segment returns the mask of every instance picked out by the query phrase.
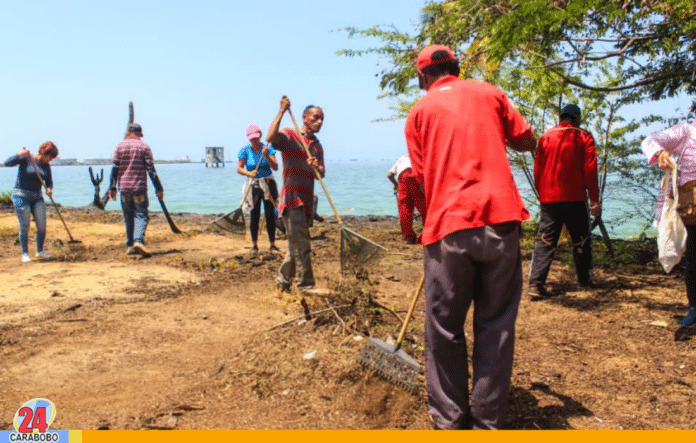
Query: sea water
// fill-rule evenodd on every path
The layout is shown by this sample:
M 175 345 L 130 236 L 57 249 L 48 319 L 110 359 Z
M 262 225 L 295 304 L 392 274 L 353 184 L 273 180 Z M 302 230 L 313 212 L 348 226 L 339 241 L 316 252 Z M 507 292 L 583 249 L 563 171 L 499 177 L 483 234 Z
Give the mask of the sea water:
M 157 164 L 156 168 L 165 190 L 164 200 L 170 213 L 187 212 L 206 214 L 223 214 L 237 209 L 240 205 L 245 177 L 236 172 L 236 162 L 227 162 L 224 167 L 208 167 L 203 163 L 173 163 Z M 394 163 L 394 159 L 377 160 L 327 160 L 324 182 L 336 209 L 343 215 L 384 215 L 399 216 L 392 183 L 387 179 L 387 172 Z M 53 199 L 62 206 L 77 207 L 89 205 L 93 201 L 95 188 L 90 179 L 89 166 L 83 165 L 52 166 L 54 184 Z M 603 218 L 611 235 L 626 238 L 637 237 L 650 222 L 646 218 L 617 222 L 630 205 L 655 205 L 641 196 L 632 196 L 622 192 L 619 183 L 614 183 L 610 180 L 605 193 Z M 529 184 L 522 171 L 515 171 L 516 182 L 533 218 L 537 216 L 538 208 Z M 0 167 L 0 192 L 10 192 L 16 180 L 17 167 Z M 318 214 L 330 216 L 333 212 L 320 184 L 316 182 L 315 191 L 319 197 Z M 111 165 L 92 165 L 94 174 L 99 175 L 103 172 L 104 178 L 100 185 L 100 195 L 104 195 L 108 187 Z M 150 182 L 149 186 L 150 208 L 154 211 L 161 211 Z M 106 210 L 120 210 L 118 202 L 110 201 L 107 205 Z M 275 172 L 276 182 L 282 183 L 281 170 Z M 654 236 L 654 229 L 650 228 L 646 234 Z

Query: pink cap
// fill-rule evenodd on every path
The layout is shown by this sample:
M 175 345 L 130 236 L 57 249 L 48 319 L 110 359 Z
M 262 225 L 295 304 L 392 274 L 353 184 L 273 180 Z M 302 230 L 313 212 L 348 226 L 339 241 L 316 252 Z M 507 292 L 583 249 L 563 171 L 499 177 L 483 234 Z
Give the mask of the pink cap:
M 254 138 L 260 138 L 262 134 L 262 133 L 261 129 L 259 125 L 255 123 L 250 123 L 246 128 L 246 135 L 249 140 L 253 139 Z

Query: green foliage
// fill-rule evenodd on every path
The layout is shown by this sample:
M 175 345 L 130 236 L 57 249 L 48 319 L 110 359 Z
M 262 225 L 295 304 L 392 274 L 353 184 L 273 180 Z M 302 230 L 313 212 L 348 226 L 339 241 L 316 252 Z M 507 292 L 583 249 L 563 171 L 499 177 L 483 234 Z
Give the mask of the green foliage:
M 686 116 L 663 116 L 647 115 L 639 120 L 626 120 L 622 113 L 628 105 L 683 94 L 696 96 L 696 6 L 692 0 L 668 0 L 657 2 L 642 0 L 482 0 L 456 0 L 443 2 L 430 2 L 423 7 L 419 32 L 412 36 L 393 28 L 345 29 L 350 37 L 377 39 L 381 45 L 361 50 L 343 50 L 338 53 L 347 57 L 376 53 L 385 64 L 378 75 L 384 93 L 379 97 L 391 100 L 392 119 L 403 118 L 420 95 L 416 85 L 415 59 L 420 48 L 429 43 L 447 44 L 459 55 L 463 76 L 492 83 L 504 90 L 539 135 L 555 124 L 561 105 L 577 102 L 583 110 L 585 128 L 592 132 L 597 144 L 601 177 L 600 188 L 602 193 L 639 193 L 649 200 L 655 198 L 658 171 L 648 165 L 640 149 L 640 142 L 645 135 L 635 133 L 650 122 L 676 123 Z M 510 152 L 510 162 L 524 172 L 533 189 L 533 159 L 527 154 Z M 635 206 L 612 222 L 639 217 L 649 226 L 653 208 Z M 608 183 L 608 177 L 620 177 L 620 181 Z M 690 113 L 696 112 L 695 100 Z
M 451 45 L 469 58 L 485 57 L 488 63 L 500 64 L 524 57 L 530 62 L 527 69 L 540 69 L 557 80 L 584 89 L 600 92 L 615 92 L 636 89 L 654 100 L 685 92 L 690 95 L 696 94 L 696 19 L 696 7 L 692 0 L 669 0 L 658 2 L 635 0 L 528 0 L 523 2 L 506 0 L 459 0 L 449 2 L 428 4 L 420 36 L 427 41 L 435 41 Z M 608 61 L 622 69 L 621 75 L 609 82 L 593 80 L 593 68 L 601 61 Z M 474 47 L 476 51 L 460 51 Z
M 11 195 L 13 194 L 10 192 L 4 192 L 0 193 L 0 207 L 12 207 L 13 205 Z

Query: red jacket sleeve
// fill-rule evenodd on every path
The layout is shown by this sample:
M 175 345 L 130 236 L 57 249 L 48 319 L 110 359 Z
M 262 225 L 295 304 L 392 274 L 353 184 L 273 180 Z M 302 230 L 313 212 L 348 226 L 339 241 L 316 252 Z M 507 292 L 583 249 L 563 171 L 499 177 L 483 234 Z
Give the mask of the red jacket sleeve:
M 589 199 L 593 202 L 599 202 L 598 176 L 597 157 L 595 142 L 593 136 L 589 133 L 585 132 L 585 147 L 584 166 L 585 186 L 588 192 Z

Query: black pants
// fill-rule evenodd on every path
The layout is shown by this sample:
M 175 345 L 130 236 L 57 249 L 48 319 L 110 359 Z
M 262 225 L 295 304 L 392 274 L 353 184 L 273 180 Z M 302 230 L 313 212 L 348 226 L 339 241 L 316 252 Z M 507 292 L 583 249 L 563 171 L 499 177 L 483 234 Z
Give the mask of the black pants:
M 557 203 L 541 204 L 541 215 L 535 248 L 532 258 L 529 281 L 530 286 L 535 285 L 545 285 L 563 225 L 565 224 L 573 244 L 573 256 L 579 284 L 589 284 L 592 259 L 592 251 L 591 238 L 589 238 L 589 215 L 587 206 L 585 202 L 561 202 Z
M 687 246 L 685 254 L 685 263 L 684 274 L 688 301 L 690 307 L 696 308 L 696 225 L 687 225 Z
M 258 238 L 261 202 L 263 202 L 267 233 L 270 243 L 274 243 L 276 226 L 275 221 L 275 208 L 272 200 L 264 200 L 264 195 L 260 186 L 256 185 L 251 189 L 253 200 L 255 203 L 250 213 L 250 231 L 252 242 L 256 243 Z M 273 200 L 277 201 L 278 195 L 277 187 L 274 180 L 268 180 L 267 184 Z

